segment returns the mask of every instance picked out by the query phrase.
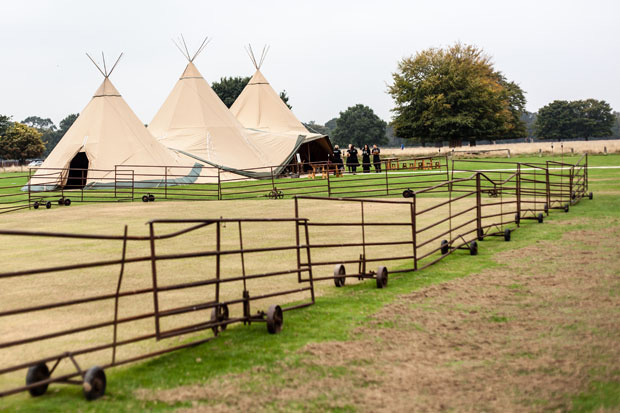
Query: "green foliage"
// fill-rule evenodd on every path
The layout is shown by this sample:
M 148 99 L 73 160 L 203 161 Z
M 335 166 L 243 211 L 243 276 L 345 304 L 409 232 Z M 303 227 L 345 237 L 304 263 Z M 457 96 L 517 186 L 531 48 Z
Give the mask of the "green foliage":
M 318 133 L 324 135 L 329 135 L 330 131 L 329 130 L 326 126 L 315 123 L 315 121 L 311 121 L 307 123 L 303 123 L 304 126 L 311 132 Z
M 616 138 L 620 138 L 620 112 L 614 112 L 613 114 L 615 119 L 614 124 L 612 127 L 611 131 L 612 133 L 612 137 Z
M 389 86 L 388 90 L 395 102 L 393 124 L 397 137 L 414 139 L 423 143 L 450 140 L 452 145 L 458 145 L 464 138 L 475 144 L 475 140 L 484 139 L 515 138 L 525 136 L 525 128 L 520 118 L 526 102 L 523 90 L 515 82 L 509 82 L 500 72 L 495 71 L 490 59 L 480 48 L 458 43 L 447 49 L 427 49 L 399 62 L 397 72 L 393 74 L 393 84 Z
M 50 133 L 44 133 L 43 138 L 46 147 L 43 155 L 48 156 L 58 143 L 73 124 L 78 117 L 78 114 L 71 114 L 67 116 L 60 122 L 59 129 Z
M 528 138 L 532 138 L 536 136 L 535 133 L 535 123 L 538 115 L 536 112 L 532 113 L 533 112 L 524 111 L 521 115 L 520 119 L 525 125 L 526 131 L 526 135 Z
M 282 100 L 286 105 L 289 109 L 292 109 L 292 106 L 288 103 L 289 99 L 289 97 L 286 92 L 286 90 L 283 90 L 279 95 Z
M 375 144 L 382 145 L 387 143 L 386 130 L 387 124 L 375 114 L 371 108 L 361 104 L 357 104 L 340 113 L 335 130 L 332 132 L 331 136 L 333 143 L 343 146 L 351 143 L 358 147 L 360 147 L 365 144 L 371 145 Z
M 328 128 L 329 131 L 332 132 L 336 129 L 337 123 L 338 118 L 332 118 L 332 119 L 328 121 L 325 123 L 325 127 Z
M 241 77 L 223 77 L 218 81 L 212 83 L 211 87 L 229 109 L 241 93 L 250 80 L 250 77 Z
M 2 137 L 6 132 L 6 131 L 12 123 L 11 120 L 11 116 L 0 115 L 0 137 Z
M 536 128 L 537 136 L 549 139 L 569 139 L 611 136 L 615 119 L 610 106 L 607 102 L 594 99 L 586 99 L 588 100 L 567 101 L 557 100 L 545 106 L 539 110 L 538 116 L 536 122 Z
M 36 129 L 20 123 L 15 123 L 8 127 L 4 135 L 0 136 L 0 157 L 7 159 L 16 159 L 23 163 L 25 159 L 38 157 L 42 155 L 45 147 L 41 139 L 42 133 Z
M 55 131 L 56 127 L 53 122 L 50 118 L 43 118 L 36 116 L 30 116 L 20 122 L 23 124 L 34 128 L 40 131 L 46 130 Z

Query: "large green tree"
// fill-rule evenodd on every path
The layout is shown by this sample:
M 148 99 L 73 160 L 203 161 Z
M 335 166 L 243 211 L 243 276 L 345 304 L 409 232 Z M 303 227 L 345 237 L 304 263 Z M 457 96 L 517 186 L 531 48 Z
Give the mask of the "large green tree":
M 370 107 L 361 104 L 357 104 L 340 113 L 340 115 L 337 120 L 337 125 L 330 136 L 333 142 L 342 146 L 343 148 L 350 143 L 360 147 L 365 144 L 372 146 L 374 144 L 382 145 L 387 143 L 386 131 L 387 123 L 378 117 Z
M 485 139 L 516 138 L 525 136 L 525 127 L 520 119 L 526 101 L 523 90 L 514 82 L 510 82 L 499 72 L 495 70 L 490 58 L 480 49 L 474 46 L 458 43 L 446 49 L 430 48 L 398 62 L 398 71 L 393 74 L 393 84 L 387 88 L 395 103 L 393 125 L 397 137 L 411 139 L 424 143 L 433 143 L 449 140 L 452 145 L 460 145 L 462 140 L 468 140 L 474 145 L 476 140 Z
M 40 157 L 45 149 L 45 147 L 41 138 L 42 134 L 36 129 L 20 123 L 14 123 L 9 126 L 5 132 L 0 138 L 0 157 L 7 159 L 17 159 L 23 164 L 26 159 Z
M 569 139 L 599 137 L 611 136 L 615 119 L 610 106 L 607 102 L 594 99 L 586 99 L 588 100 L 567 101 L 557 100 L 545 106 L 539 110 L 535 125 L 536 132 L 538 137 L 542 138 L 563 140 L 564 139 Z

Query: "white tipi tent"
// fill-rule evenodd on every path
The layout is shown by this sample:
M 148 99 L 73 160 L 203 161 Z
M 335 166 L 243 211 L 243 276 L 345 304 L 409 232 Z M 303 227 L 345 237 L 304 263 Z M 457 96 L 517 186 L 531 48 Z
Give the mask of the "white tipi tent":
M 246 50 L 256 70 L 249 82 L 231 107 L 230 110 L 244 127 L 274 133 L 290 135 L 290 139 L 296 140 L 299 135 L 303 136 L 303 145 L 299 148 L 299 152 L 306 161 L 327 161 L 329 156 L 332 152 L 331 142 L 327 136 L 311 132 L 301 123 L 268 82 L 260 70 L 269 48 L 264 47 L 259 61 L 255 57 L 250 44 Z
M 186 68 L 148 127 L 149 131 L 163 144 L 181 154 L 194 160 L 232 172 L 251 177 L 259 177 L 269 175 L 274 165 L 276 174 L 290 162 L 301 143 L 301 139 L 292 139 L 288 136 L 262 132 L 249 131 L 244 128 L 212 89 L 195 66 L 194 61 L 208 43 L 206 38 L 192 57 L 184 41 L 181 37 L 182 46 L 176 45 L 188 61 Z
M 164 166 L 173 167 L 183 165 L 175 154 L 155 140 L 125 101 L 109 79 L 122 54 L 108 72 L 104 61 L 104 70 L 89 57 L 105 78 L 90 101 L 29 182 L 30 190 L 36 191 L 51 190 L 58 187 L 79 188 L 93 188 L 114 185 L 115 165 L 140 165 L 139 174 L 149 177 L 133 185 L 139 187 L 153 187 L 163 183 Z M 189 183 L 199 174 L 201 167 L 197 164 L 186 178 L 178 178 L 179 182 Z M 179 175 L 179 169 L 175 169 L 170 175 Z M 137 181 L 142 180 L 136 176 Z

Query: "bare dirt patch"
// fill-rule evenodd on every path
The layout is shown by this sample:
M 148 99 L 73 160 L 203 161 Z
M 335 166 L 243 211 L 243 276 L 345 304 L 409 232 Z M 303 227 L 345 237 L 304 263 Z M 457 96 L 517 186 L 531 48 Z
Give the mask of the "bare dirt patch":
M 141 390 L 136 393 L 137 398 L 168 403 L 193 402 L 185 411 L 272 411 L 346 409 L 365 411 L 565 411 L 571 408 L 571 396 L 585 390 L 592 380 L 615 381 L 620 379 L 620 265 L 620 254 L 608 241 L 620 238 L 620 228 L 617 224 L 603 231 L 571 231 L 559 242 L 540 241 L 531 246 L 498 254 L 495 259 L 505 265 L 463 278 L 433 286 L 402 296 L 376 314 L 368 325 L 356 331 L 355 339 L 348 342 L 313 343 L 302 348 L 302 362 L 255 369 L 243 375 L 232 375 L 204 384 L 159 391 Z

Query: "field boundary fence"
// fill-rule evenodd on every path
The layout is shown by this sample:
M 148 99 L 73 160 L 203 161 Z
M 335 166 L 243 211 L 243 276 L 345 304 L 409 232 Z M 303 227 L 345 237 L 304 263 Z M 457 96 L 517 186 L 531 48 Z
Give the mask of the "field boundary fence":
M 343 287 L 349 278 L 374 279 L 378 288 L 386 288 L 389 274 L 418 272 L 461 250 L 477 256 L 480 241 L 496 235 L 510 242 L 512 232 L 530 217 L 543 223 L 540 203 L 545 202 L 547 212 L 566 201 L 573 205 L 587 195 L 587 156 L 574 165 L 551 163 L 546 165 L 518 164 L 515 171 L 478 171 L 424 188 L 406 191 L 406 200 L 305 196 L 294 196 L 294 218 L 180 219 L 161 219 L 148 221 L 148 236 L 131 236 L 126 226 L 123 235 L 107 235 L 0 230 L 0 236 L 26 238 L 29 246 L 34 239 L 51 239 L 55 243 L 65 240 L 94 243 L 114 242 L 111 258 L 103 259 L 98 255 L 92 259 L 27 269 L 5 269 L 0 276 L 3 291 L 11 291 L 10 282 L 19 282 L 22 289 L 31 283 L 41 289 L 38 278 L 60 284 L 72 273 L 80 272 L 83 287 L 78 295 L 50 296 L 48 301 L 25 306 L 21 300 L 10 302 L 0 311 L 0 324 L 17 326 L 0 343 L 0 351 L 22 350 L 24 346 L 39 344 L 45 347 L 50 340 L 68 338 L 75 346 L 41 357 L 13 360 L 0 368 L 0 378 L 26 369 L 26 384 L 0 389 L 0 397 L 26 391 L 35 396 L 43 395 L 51 382 L 82 385 L 87 399 L 96 399 L 105 393 L 105 369 L 211 341 L 230 324 L 265 322 L 270 333 L 278 333 L 282 327 L 284 312 L 315 304 L 315 282 L 330 280 L 338 287 Z M 78 325 L 67 325 L 65 317 L 80 305 L 107 303 L 106 311 L 96 313 L 104 318 Z M 179 343 L 120 356 L 118 351 L 126 345 L 193 335 Z M 35 320 L 47 313 L 59 318 L 48 325 L 60 327 L 44 333 L 20 324 L 19 317 Z M 274 253 L 277 259 L 269 258 L 269 271 L 249 264 L 252 256 Z M 92 279 L 98 271 L 105 271 L 113 288 L 104 293 Z M 146 321 L 151 327 L 121 337 L 119 327 Z M 151 302 L 136 312 L 124 313 L 124 305 L 145 296 Z M 139 279 L 148 282 L 139 288 L 125 281 L 134 265 L 143 265 L 136 271 Z M 252 313 L 251 306 L 285 296 L 290 300 Z M 84 370 L 82 357 L 103 352 L 102 362 Z M 334 210 L 342 203 L 355 205 L 343 219 L 325 212 Z M 252 225 L 266 225 L 249 247 L 246 229 Z M 97 340 L 87 343 L 73 338 L 90 331 L 98 331 Z M 179 265 L 190 261 L 196 265 L 183 271 Z M 393 208 L 382 219 L 376 211 Z M 324 229 L 336 230 L 342 237 L 336 238 Z M 191 237 L 189 244 L 179 244 L 182 237 Z M 284 261 L 282 267 L 274 268 L 275 261 Z M 286 229 L 273 230 L 275 225 L 285 225 Z M 223 274 L 224 268 L 234 268 L 230 274 Z M 16 325 L 9 323 L 12 317 L 18 317 Z M 293 277 L 285 283 L 280 280 L 285 276 Z M 274 245 L 275 240 L 285 239 L 289 240 Z M 226 290 L 232 284 L 238 285 L 235 289 Z M 275 234 L 271 241 L 265 234 Z
M 71 273 L 84 273 L 79 294 L 71 295 L 71 286 L 65 285 L 65 294 L 48 296 L 48 302 L 25 306 L 17 301 L 12 308 L 5 301 L 0 318 L 4 324 L 17 317 L 37 317 L 46 312 L 63 315 L 63 319 L 54 320 L 51 330 L 44 333 L 24 327 L 19 329 L 23 334 L 12 337 L 3 336 L 0 346 L 1 351 L 18 350 L 29 344 L 39 344 L 44 350 L 52 339 L 67 339 L 64 351 L 54 352 L 41 358 L 34 357 L 17 362 L 13 360 L 0 367 L 0 377 L 26 369 L 26 384 L 0 390 L 0 397 L 28 390 L 33 397 L 43 394 L 50 383 L 82 384 L 87 399 L 99 398 L 105 391 L 105 369 L 133 362 L 212 340 L 230 324 L 265 322 L 269 333 L 278 333 L 282 327 L 284 312 L 310 306 L 315 302 L 311 265 L 300 265 L 303 254 L 310 260 L 306 230 L 300 237 L 300 228 L 305 228 L 306 219 L 274 218 L 167 220 L 162 219 L 149 221 L 149 236 L 130 236 L 126 225 L 123 235 L 80 234 L 0 230 L 2 237 L 46 238 L 57 242 L 61 240 L 79 240 L 91 243 L 115 242 L 120 252 L 117 258 L 0 272 L 0 283 L 15 280 L 37 284 L 37 280 L 55 277 L 61 285 L 63 277 Z M 287 225 L 293 242 L 276 246 L 270 245 L 248 246 L 243 237 L 245 226 L 260 225 L 268 231 L 273 225 Z M 211 229 L 214 245 L 181 252 L 158 252 L 159 244 L 167 239 L 173 241 L 205 229 Z M 194 335 L 188 340 L 153 351 L 139 352 L 123 358 L 118 355 L 122 347 L 150 340 L 158 341 L 211 329 L 212 334 L 206 337 Z M 280 255 L 284 252 L 296 252 L 296 258 L 277 271 L 252 271 L 246 266 L 250 256 L 276 252 Z M 203 260 L 211 257 L 211 269 L 201 264 L 201 272 L 189 280 L 177 281 L 174 275 L 174 264 L 180 260 Z M 107 310 L 104 319 L 68 326 L 72 312 L 94 303 Z M 141 274 L 151 282 L 144 288 L 123 288 L 129 266 L 141 263 L 150 266 L 150 271 Z M 275 287 L 268 291 L 252 291 L 251 281 L 282 277 L 291 275 L 298 287 Z M 196 301 L 178 300 L 182 305 L 166 306 L 164 296 L 171 293 L 184 295 L 196 288 L 212 288 L 207 299 L 201 293 Z M 95 280 L 88 277 L 89 273 L 102 268 L 111 273 L 116 271 L 118 275 L 111 278 L 112 291 L 100 291 Z M 285 302 L 252 313 L 252 308 L 257 302 L 296 294 L 305 296 L 293 305 Z M 123 304 L 143 296 L 152 297 L 150 309 L 142 308 L 136 313 L 123 312 Z M 154 326 L 145 333 L 132 333 L 120 339 L 119 329 L 123 326 L 131 327 L 137 322 L 150 320 Z M 222 260 L 232 258 L 240 261 L 241 272 L 224 278 Z M 84 368 L 80 358 L 94 353 L 98 354 L 100 363 L 88 369 Z M 81 345 L 80 334 L 93 331 L 99 332 L 97 340 L 89 345 Z M 146 244 L 147 253 L 135 255 L 131 253 L 130 243 Z M 232 225 L 229 232 L 238 236 L 232 242 L 224 246 L 223 229 Z M 235 291 L 238 295 L 223 296 L 221 290 L 234 283 L 239 284 Z M 165 320 L 191 315 L 164 328 Z M 233 317 L 234 306 L 240 308 Z M 161 231 L 167 227 L 174 229 Z
M 449 165 L 447 156 L 435 157 L 420 157 L 408 159 L 383 159 L 380 168 L 368 172 L 348 173 L 333 163 L 315 163 L 303 165 L 308 169 L 304 175 L 300 167 L 292 166 L 277 174 L 279 167 L 268 167 L 244 169 L 239 174 L 210 166 L 164 166 L 118 165 L 112 170 L 99 170 L 79 168 L 30 168 L 27 174 L 16 176 L 0 177 L 0 214 L 26 208 L 48 208 L 76 203 L 170 200 L 186 201 L 200 200 L 280 199 L 300 195 L 339 197 L 371 197 L 400 196 L 403 190 L 421 188 L 449 180 Z M 244 175 L 260 176 L 262 178 L 250 178 Z

